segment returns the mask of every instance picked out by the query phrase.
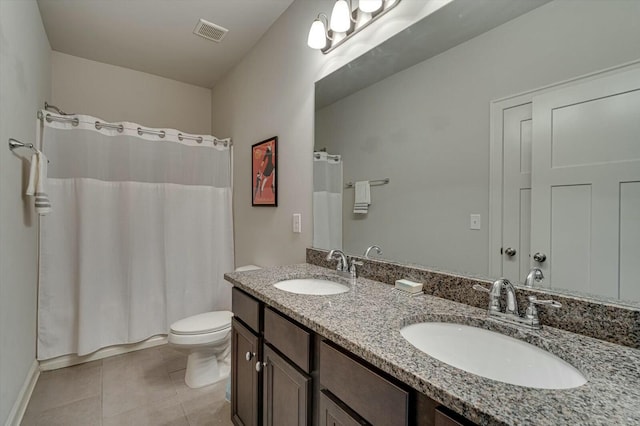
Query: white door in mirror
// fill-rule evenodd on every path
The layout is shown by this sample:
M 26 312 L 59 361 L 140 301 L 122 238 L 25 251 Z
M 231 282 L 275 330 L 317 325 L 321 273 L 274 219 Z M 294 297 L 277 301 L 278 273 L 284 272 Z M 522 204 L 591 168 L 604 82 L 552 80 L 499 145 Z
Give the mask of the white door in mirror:
M 639 211 L 640 207 L 640 120 L 640 69 L 637 68 L 536 96 L 533 101 L 533 123 L 531 217 L 531 253 L 542 252 L 549 256 L 548 261 L 533 264 L 543 270 L 547 284 L 554 288 L 584 291 L 601 296 L 631 300 L 640 300 L 640 288 L 638 284 L 640 241 Z

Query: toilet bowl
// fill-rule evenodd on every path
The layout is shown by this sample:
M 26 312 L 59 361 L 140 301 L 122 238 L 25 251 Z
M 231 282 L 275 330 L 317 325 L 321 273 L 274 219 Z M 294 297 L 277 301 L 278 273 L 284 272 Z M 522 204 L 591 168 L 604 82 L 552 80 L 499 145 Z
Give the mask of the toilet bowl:
M 167 341 L 177 349 L 188 354 L 185 382 L 190 388 L 198 388 L 215 383 L 228 377 L 230 370 L 230 362 L 229 358 L 230 350 L 231 323 L 232 313 L 228 311 L 215 311 L 192 316 L 178 321 L 172 324 Z
M 187 365 L 185 375 L 185 383 L 192 388 L 198 388 L 213 384 L 227 378 L 230 372 L 231 328 L 232 311 L 215 311 L 200 314 L 179 320 L 172 324 L 168 336 L 168 342 L 177 349 L 188 354 Z M 261 269 L 253 264 L 235 269 L 238 271 Z

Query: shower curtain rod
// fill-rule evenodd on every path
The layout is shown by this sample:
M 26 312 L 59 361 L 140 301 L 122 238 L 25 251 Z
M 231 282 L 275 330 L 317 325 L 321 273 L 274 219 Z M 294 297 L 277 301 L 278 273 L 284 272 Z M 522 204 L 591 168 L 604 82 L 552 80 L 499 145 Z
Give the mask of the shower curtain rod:
M 77 114 L 66 113 L 55 106 L 45 102 L 45 109 L 53 109 L 62 116 L 57 116 L 49 114 L 43 114 L 42 111 L 38 111 L 37 117 L 40 121 L 45 120 L 48 122 L 56 121 L 63 122 L 69 122 L 76 128 L 80 122 L 77 117 L 70 117 Z M 116 129 L 119 133 L 123 132 L 124 128 L 123 124 L 114 124 L 97 121 L 94 124 L 97 130 L 104 128 L 109 128 Z M 152 134 L 164 138 L 167 133 L 163 130 L 155 130 L 138 127 L 137 130 L 138 135 L 147 134 Z M 198 143 L 202 143 L 205 139 L 201 136 L 192 136 L 179 133 L 177 138 L 181 141 L 186 139 L 195 141 Z M 225 139 L 218 139 L 214 137 L 213 142 L 215 147 L 218 143 L 222 143 L 224 147 L 233 146 L 233 142 L 231 138 Z

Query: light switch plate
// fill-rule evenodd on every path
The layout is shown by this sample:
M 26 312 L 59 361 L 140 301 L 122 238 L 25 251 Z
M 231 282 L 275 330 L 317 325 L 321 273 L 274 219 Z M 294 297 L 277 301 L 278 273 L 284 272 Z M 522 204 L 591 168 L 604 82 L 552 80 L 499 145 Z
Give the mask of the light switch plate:
M 301 214 L 299 213 L 294 213 L 293 216 L 293 232 L 296 233 L 301 233 Z
M 471 214 L 470 217 L 470 229 L 473 230 L 480 230 L 481 228 L 481 215 L 479 214 Z

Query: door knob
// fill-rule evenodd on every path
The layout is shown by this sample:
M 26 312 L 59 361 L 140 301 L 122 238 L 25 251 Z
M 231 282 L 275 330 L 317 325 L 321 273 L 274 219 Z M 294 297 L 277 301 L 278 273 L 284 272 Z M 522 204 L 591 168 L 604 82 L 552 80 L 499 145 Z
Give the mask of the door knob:
M 515 256 L 517 252 L 516 251 L 516 250 L 510 247 L 506 249 L 505 249 L 504 253 L 508 256 L 511 257 Z
M 255 357 L 256 354 L 251 352 L 246 352 L 246 353 L 245 357 L 246 361 L 251 361 L 252 358 Z
M 543 253 L 538 252 L 533 255 L 534 262 L 535 261 L 541 263 L 545 261 L 546 259 L 546 255 Z

